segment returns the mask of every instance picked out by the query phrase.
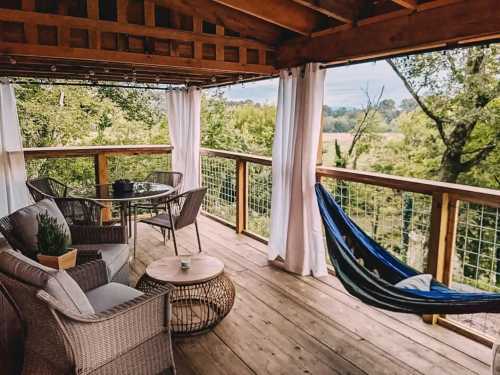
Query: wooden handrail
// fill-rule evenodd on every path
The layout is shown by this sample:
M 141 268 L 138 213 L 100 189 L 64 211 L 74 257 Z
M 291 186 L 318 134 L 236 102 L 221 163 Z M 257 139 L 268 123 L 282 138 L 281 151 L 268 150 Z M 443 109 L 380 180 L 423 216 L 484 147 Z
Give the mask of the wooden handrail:
M 109 145 L 107 146 L 75 146 L 53 147 L 26 148 L 23 150 L 26 159 L 52 158 L 75 157 L 86 157 L 95 156 L 99 154 L 115 154 L 128 155 L 151 154 L 159 154 L 170 153 L 173 149 L 173 147 L 169 145 Z
M 496 207 L 500 207 L 500 190 L 490 189 L 444 182 L 397 176 L 372 172 L 365 172 L 339 168 L 321 166 L 316 169 L 317 175 L 321 177 L 329 177 L 354 182 L 395 189 L 398 190 L 431 195 L 438 193 L 442 194 L 447 193 L 455 199 Z
M 272 158 L 263 156 L 248 154 L 229 151 L 211 149 L 205 148 L 201 148 L 200 154 L 204 156 L 209 156 L 218 157 L 235 160 L 241 160 L 252 163 L 265 165 L 270 167 L 272 163 Z

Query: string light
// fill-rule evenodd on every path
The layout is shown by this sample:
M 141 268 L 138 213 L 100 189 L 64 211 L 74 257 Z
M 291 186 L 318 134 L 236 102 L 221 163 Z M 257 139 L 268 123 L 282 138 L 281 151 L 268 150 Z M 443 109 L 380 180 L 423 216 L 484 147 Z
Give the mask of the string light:
M 104 71 L 106 74 L 110 72 L 110 69 L 109 68 L 105 68 Z
M 10 64 L 14 65 L 18 62 L 12 57 L 10 55 L 8 59 L 9 59 Z
M 51 65 L 50 69 L 52 72 L 56 72 L 57 71 L 57 67 L 55 65 Z
M 213 83 L 215 83 L 217 80 L 215 76 L 212 76 L 211 81 Z
M 89 73 L 90 76 L 94 76 L 95 74 L 96 73 L 92 70 L 90 70 Z

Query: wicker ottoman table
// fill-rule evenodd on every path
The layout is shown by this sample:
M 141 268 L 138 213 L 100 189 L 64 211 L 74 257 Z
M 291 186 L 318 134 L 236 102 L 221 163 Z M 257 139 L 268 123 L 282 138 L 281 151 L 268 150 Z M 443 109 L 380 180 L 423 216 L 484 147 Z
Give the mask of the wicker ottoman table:
M 234 304 L 235 292 L 234 286 L 230 279 L 224 274 L 224 264 L 219 259 L 204 255 L 199 255 L 191 257 L 191 268 L 183 271 L 180 266 L 180 257 L 166 257 L 151 263 L 146 269 L 145 273 L 138 282 L 137 289 L 145 291 L 158 284 L 170 283 L 176 287 L 171 296 L 172 312 L 171 330 L 174 336 L 188 336 L 203 333 L 209 330 L 219 323 L 229 312 Z

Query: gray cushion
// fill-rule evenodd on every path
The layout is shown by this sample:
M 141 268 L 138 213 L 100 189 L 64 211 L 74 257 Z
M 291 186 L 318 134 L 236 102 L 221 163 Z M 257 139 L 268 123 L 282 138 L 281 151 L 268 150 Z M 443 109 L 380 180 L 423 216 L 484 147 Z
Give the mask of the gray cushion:
M 13 250 L 8 249 L 0 252 L 0 271 L 23 282 L 34 286 L 44 290 L 73 311 L 82 314 L 93 314 L 94 310 L 88 299 L 83 291 L 73 278 L 64 270 L 56 270 L 42 265 Z
M 118 271 L 128 262 L 129 254 L 129 248 L 127 244 L 106 243 L 108 244 L 74 244 L 73 247 L 77 249 L 88 250 L 101 250 L 102 258 L 106 265 L 108 273 L 108 279 L 111 281 Z
M 407 278 L 395 284 L 396 287 L 407 289 L 414 289 L 424 291 L 430 291 L 431 284 L 432 280 L 432 275 L 428 274 L 422 274 Z
M 23 208 L 13 213 L 11 217 L 14 225 L 14 232 L 19 240 L 25 245 L 25 249 L 32 254 L 38 253 L 38 241 L 37 237 L 38 231 L 38 226 L 37 215 L 43 213 L 47 213 L 57 220 L 58 224 L 62 225 L 64 230 L 68 236 L 69 242 L 71 244 L 71 235 L 69 227 L 63 215 L 53 200 L 49 199 L 44 199 L 34 204 Z
M 98 313 L 104 311 L 123 303 L 143 295 L 143 293 L 133 288 L 117 283 L 112 282 L 96 288 L 87 292 L 86 295 L 94 309 Z

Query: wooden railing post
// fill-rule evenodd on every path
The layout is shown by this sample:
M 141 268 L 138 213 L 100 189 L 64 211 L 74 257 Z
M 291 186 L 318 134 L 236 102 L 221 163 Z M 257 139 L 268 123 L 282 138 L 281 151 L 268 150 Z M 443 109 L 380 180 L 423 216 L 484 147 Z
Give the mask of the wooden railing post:
M 106 153 L 99 153 L 94 157 L 95 179 L 96 185 L 104 185 L 109 184 L 109 178 L 108 161 Z M 106 222 L 111 220 L 111 208 L 108 206 L 102 210 L 102 221 Z
M 246 160 L 238 159 L 236 161 L 236 233 L 242 233 L 246 229 L 247 219 L 247 164 Z
M 454 250 L 456 239 L 456 232 L 458 212 L 458 201 L 447 193 L 432 193 L 431 221 L 430 226 L 429 249 L 427 267 L 427 272 L 433 275 L 435 279 L 445 284 L 450 284 L 452 275 L 452 263 Z M 423 318 L 425 322 L 435 324 L 438 319 L 438 315 L 425 315 Z

